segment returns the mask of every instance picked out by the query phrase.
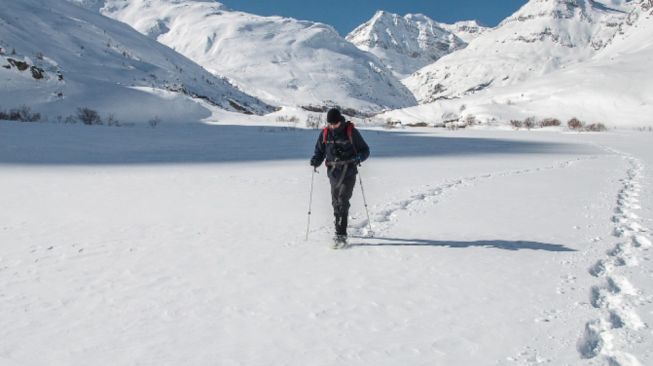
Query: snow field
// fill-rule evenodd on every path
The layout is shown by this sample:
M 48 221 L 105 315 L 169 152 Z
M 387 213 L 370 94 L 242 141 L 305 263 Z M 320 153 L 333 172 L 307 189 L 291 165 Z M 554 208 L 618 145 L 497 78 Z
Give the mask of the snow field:
M 123 129 L 39 125 L 0 124 L 0 191 L 12 193 L 0 196 L 0 243 L 0 363 L 27 365 L 137 364 L 306 365 L 472 364 L 477 365 L 594 364 L 602 362 L 650 362 L 650 282 L 651 264 L 645 247 L 628 247 L 639 265 L 630 267 L 616 263 L 609 274 L 594 276 L 588 270 L 628 239 L 651 240 L 648 231 L 630 231 L 634 222 L 645 228 L 653 217 L 645 167 L 652 163 L 649 140 L 639 136 L 477 131 L 404 133 L 363 130 L 373 154 L 362 170 L 375 238 L 365 238 L 367 223 L 358 185 L 352 203 L 352 248 L 339 251 L 330 250 L 332 219 L 325 169 L 316 176 L 310 241 L 304 240 L 311 169 L 307 163 L 318 132 L 238 126 L 169 126 Z M 603 345 L 595 357 L 584 360 L 581 345 L 593 336 Z M 632 237 L 612 237 L 618 216 Z M 609 329 L 613 309 L 627 326 Z M 616 212 L 620 200 L 641 208 Z M 632 327 L 635 314 L 645 328 Z M 599 329 L 586 338 L 586 327 Z

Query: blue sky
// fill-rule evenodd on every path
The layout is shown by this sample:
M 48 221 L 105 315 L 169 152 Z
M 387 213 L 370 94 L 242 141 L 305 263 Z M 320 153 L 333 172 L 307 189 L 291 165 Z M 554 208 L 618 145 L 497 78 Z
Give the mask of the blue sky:
M 239 0 L 217 0 L 229 8 L 261 15 L 278 15 L 291 17 L 303 20 L 309 20 L 323 22 L 334 26 L 343 37 L 356 27 L 370 19 L 377 10 L 383 10 L 404 15 L 408 13 L 422 13 L 439 22 L 451 23 L 461 20 L 468 20 L 475 19 L 488 26 L 494 26 L 525 4 L 528 0 L 375 0 Z

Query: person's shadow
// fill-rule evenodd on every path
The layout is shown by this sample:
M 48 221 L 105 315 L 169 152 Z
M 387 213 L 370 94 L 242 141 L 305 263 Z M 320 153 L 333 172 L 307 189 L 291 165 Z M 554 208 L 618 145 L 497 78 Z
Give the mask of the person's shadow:
M 484 240 L 468 241 L 436 240 L 414 239 L 408 239 L 377 237 L 351 236 L 349 237 L 358 241 L 350 244 L 349 248 L 362 247 L 436 247 L 461 248 L 479 247 L 488 248 L 492 248 L 515 251 L 518 250 L 538 250 L 558 252 L 575 252 L 576 250 L 567 247 L 563 245 L 529 241 Z

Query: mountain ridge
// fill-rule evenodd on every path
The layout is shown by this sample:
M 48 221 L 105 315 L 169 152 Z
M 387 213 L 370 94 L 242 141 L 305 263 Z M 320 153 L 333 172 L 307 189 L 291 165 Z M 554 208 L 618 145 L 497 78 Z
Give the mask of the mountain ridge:
M 518 122 L 528 119 L 532 121 L 557 120 L 564 123 L 574 117 L 586 123 L 602 123 L 609 127 L 626 127 L 651 128 L 650 117 L 653 113 L 653 73 L 649 71 L 653 56 L 653 1 L 643 0 L 636 3 L 624 4 L 631 7 L 619 25 L 615 25 L 616 32 L 603 47 L 581 62 L 565 65 L 548 73 L 530 78 L 521 82 L 492 88 L 458 98 L 440 99 L 414 107 L 388 112 L 378 117 L 410 123 L 426 121 L 437 125 L 447 121 L 463 121 L 467 119 L 490 125 L 504 125 L 513 120 Z
M 335 105 L 364 112 L 372 112 L 415 105 L 416 101 L 411 92 L 373 55 L 363 52 L 341 37 L 333 27 L 324 24 L 281 17 L 267 17 L 231 10 L 219 2 L 191 0 L 136 0 L 126 1 L 106 0 L 100 11 L 104 15 L 129 24 L 141 33 L 149 35 L 198 63 L 211 72 L 225 76 L 242 90 L 273 105 L 306 106 L 324 106 Z
M 531 0 L 497 26 L 474 40 L 464 49 L 446 56 L 434 63 L 419 70 L 403 81 L 413 92 L 420 103 L 425 103 L 444 98 L 457 98 L 489 88 L 522 82 L 530 78 L 543 75 L 565 66 L 586 60 L 605 46 L 618 30 L 618 25 L 624 21 L 627 15 L 625 3 L 618 7 L 609 7 L 596 1 L 582 0 L 567 1 L 557 0 Z

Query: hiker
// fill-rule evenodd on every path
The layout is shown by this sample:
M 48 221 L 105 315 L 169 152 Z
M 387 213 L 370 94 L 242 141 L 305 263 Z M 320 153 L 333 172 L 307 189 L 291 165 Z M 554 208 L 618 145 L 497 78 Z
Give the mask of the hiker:
M 310 165 L 317 169 L 326 158 L 327 174 L 330 180 L 332 201 L 335 219 L 335 235 L 334 240 L 336 245 L 346 245 L 348 212 L 350 207 L 350 201 L 356 181 L 357 167 L 369 157 L 370 151 L 368 146 L 352 122 L 346 121 L 338 109 L 332 108 L 327 113 L 327 126 L 320 134 L 316 143 L 314 154 L 310 161 Z

